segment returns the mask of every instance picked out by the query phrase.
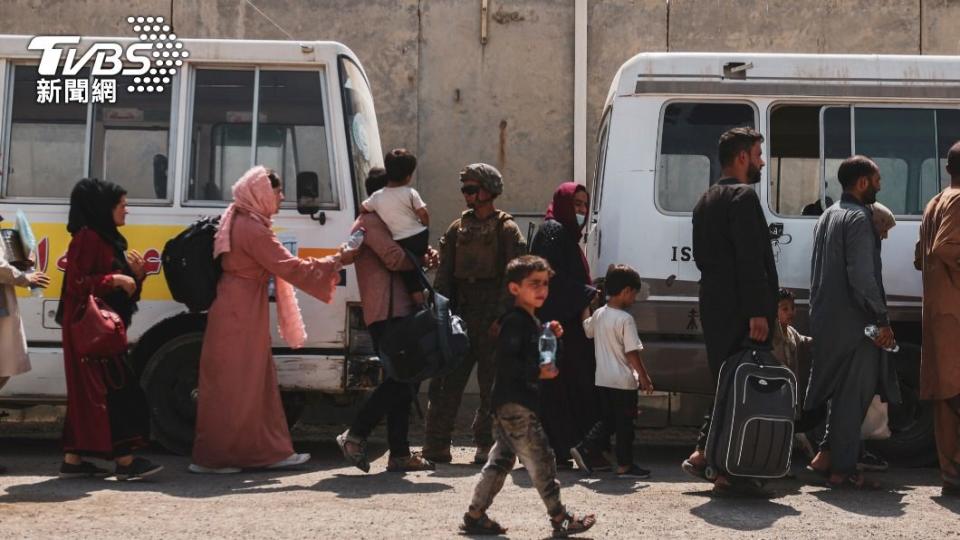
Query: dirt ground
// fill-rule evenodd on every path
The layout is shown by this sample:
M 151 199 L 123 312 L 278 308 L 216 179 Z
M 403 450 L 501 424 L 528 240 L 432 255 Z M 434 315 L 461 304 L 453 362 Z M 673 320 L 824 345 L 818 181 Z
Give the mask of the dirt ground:
M 61 458 L 53 429 L 25 436 L 23 429 L 0 429 L 0 460 L 10 471 L 0 477 L 0 538 L 403 538 L 452 538 L 470 499 L 479 468 L 468 464 L 474 448 L 457 446 L 453 465 L 440 465 L 436 471 L 403 475 L 385 472 L 387 458 L 382 430 L 372 439 L 371 452 L 375 458 L 370 475 L 346 465 L 331 438 L 339 426 L 298 429 L 298 450 L 311 452 L 314 458 L 300 470 L 284 472 L 248 472 L 227 476 L 198 476 L 187 473 L 188 458 L 152 451 L 147 455 L 167 468 L 152 481 L 122 483 L 112 480 L 59 480 L 54 477 Z M 605 472 L 589 479 L 575 472 L 560 473 L 563 500 L 572 510 L 596 512 L 599 524 L 585 537 L 600 538 L 856 538 L 943 538 L 960 536 L 960 499 L 943 499 L 935 469 L 895 469 L 875 476 L 886 485 L 882 491 L 869 493 L 827 490 L 795 463 L 797 479 L 774 482 L 775 499 L 767 501 L 711 498 L 708 484 L 693 481 L 679 470 L 679 463 L 689 450 L 688 435 L 642 429 L 637 453 L 640 463 L 654 471 L 650 481 L 620 480 Z M 543 507 L 524 470 L 515 470 L 489 513 L 509 528 L 510 538 L 544 538 L 551 533 Z

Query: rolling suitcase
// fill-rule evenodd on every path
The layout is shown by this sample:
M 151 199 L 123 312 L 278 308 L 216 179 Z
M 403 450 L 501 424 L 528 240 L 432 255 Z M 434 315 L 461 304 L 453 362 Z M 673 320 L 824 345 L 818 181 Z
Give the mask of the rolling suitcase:
M 797 381 L 791 370 L 779 363 L 769 350 L 755 345 L 750 345 L 726 360 L 721 368 L 710 428 L 705 449 L 708 465 L 706 473 L 711 480 L 721 473 L 741 477 L 773 479 L 783 477 L 789 472 L 797 405 Z

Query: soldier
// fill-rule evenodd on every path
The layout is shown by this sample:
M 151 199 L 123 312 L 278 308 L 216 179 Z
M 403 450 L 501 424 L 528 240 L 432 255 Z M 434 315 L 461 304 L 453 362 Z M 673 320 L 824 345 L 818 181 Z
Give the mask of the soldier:
M 453 374 L 430 381 L 423 456 L 434 462 L 447 463 L 451 461 L 450 446 L 452 433 L 464 390 L 475 363 L 481 399 L 472 426 L 477 449 L 474 464 L 484 464 L 493 442 L 490 413 L 490 396 L 495 374 L 494 347 L 498 317 L 513 304 L 505 284 L 505 269 L 508 262 L 526 252 L 526 241 L 511 215 L 495 208 L 494 201 L 503 191 L 502 176 L 497 169 L 485 163 L 469 165 L 460 171 L 461 190 L 468 210 L 451 224 L 439 242 L 441 260 L 436 279 L 435 286 L 439 293 L 451 299 L 454 309 L 465 321 L 470 339 L 470 350 L 464 362 Z

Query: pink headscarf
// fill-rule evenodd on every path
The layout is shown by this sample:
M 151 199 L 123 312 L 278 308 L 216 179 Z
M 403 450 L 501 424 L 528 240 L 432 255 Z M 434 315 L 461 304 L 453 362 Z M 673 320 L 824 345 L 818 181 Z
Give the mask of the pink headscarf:
M 214 241 L 214 258 L 231 250 L 231 231 L 234 213 L 239 209 L 269 229 L 272 224 L 272 217 L 278 210 L 275 195 L 269 179 L 267 169 L 262 166 L 255 166 L 246 172 L 232 187 L 233 201 L 222 215 L 219 228 Z M 280 336 L 294 349 L 302 347 L 307 337 L 305 327 L 293 286 L 275 275 L 276 299 Z

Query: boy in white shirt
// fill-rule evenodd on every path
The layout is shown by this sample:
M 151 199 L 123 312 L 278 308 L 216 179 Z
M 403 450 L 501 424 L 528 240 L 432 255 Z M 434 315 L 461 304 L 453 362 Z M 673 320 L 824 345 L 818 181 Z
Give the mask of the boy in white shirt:
M 386 174 L 388 181 L 387 186 L 375 192 L 361 203 L 363 213 L 376 213 L 387 226 L 395 242 L 414 254 L 417 260 L 421 260 L 428 250 L 429 236 L 429 215 L 426 205 L 417 191 L 409 186 L 417 163 L 416 157 L 405 149 L 399 148 L 388 153 L 384 159 Z M 400 272 L 406 288 L 418 305 L 424 303 L 423 286 L 416 271 Z
M 639 338 L 633 316 L 626 311 L 635 301 L 641 286 L 640 275 L 628 265 L 617 265 L 609 267 L 605 280 L 605 289 L 609 300 L 590 317 L 585 309 L 583 325 L 587 337 L 594 339 L 596 362 L 595 384 L 598 388 L 602 410 L 602 420 L 590 430 L 583 441 L 569 451 L 582 471 L 592 473 L 586 454 L 598 451 L 600 441 L 608 442 L 611 435 L 616 434 L 617 476 L 645 479 L 650 477 L 651 472 L 636 465 L 633 460 L 634 420 L 637 415 L 638 397 L 638 387 L 650 394 L 654 388 L 640 355 L 643 346 Z

